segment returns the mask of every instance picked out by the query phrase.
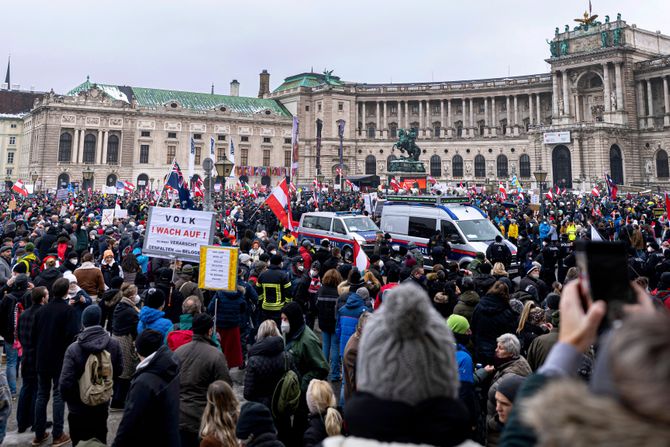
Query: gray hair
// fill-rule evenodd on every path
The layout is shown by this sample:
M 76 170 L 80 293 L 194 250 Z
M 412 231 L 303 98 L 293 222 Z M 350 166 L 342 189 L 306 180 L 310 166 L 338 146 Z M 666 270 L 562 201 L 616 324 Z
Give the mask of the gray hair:
M 514 357 L 518 357 L 520 355 L 521 345 L 519 339 L 515 335 L 510 333 L 506 333 L 498 337 L 496 341 L 502 345 L 503 349 Z
M 256 337 L 256 342 L 259 342 L 268 337 L 275 336 L 281 336 L 281 333 L 278 328 L 274 320 L 268 319 L 260 323 Z

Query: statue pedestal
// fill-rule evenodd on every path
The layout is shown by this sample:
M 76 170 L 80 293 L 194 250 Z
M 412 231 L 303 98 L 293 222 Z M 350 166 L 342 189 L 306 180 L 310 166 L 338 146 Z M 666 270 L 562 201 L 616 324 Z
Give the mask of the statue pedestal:
M 421 173 L 413 171 L 408 172 L 404 171 L 389 171 L 387 174 L 387 184 L 390 188 L 391 180 L 393 177 L 400 183 L 401 187 L 405 186 L 409 188 L 417 188 L 422 192 L 428 191 L 429 185 L 427 181 L 428 176 L 425 172 Z
M 402 175 L 406 173 L 410 174 L 425 174 L 426 172 L 423 162 L 410 159 L 401 158 L 399 159 L 395 159 L 390 161 L 389 165 L 388 174 L 392 176 L 395 175 Z

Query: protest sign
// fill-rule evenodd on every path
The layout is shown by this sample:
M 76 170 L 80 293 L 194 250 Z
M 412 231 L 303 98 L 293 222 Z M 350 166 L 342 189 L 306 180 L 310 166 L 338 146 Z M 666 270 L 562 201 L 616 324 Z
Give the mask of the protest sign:
M 202 289 L 213 290 L 235 291 L 237 286 L 238 248 L 234 247 L 204 246 L 200 246 L 200 267 L 198 283 L 198 287 Z
M 155 257 L 188 261 L 198 262 L 200 258 L 200 246 L 205 245 L 212 245 L 215 227 L 215 214 L 210 212 L 159 207 L 150 207 L 143 249 L 143 253 Z
M 105 226 L 112 225 L 113 225 L 114 213 L 114 209 L 103 209 L 102 214 L 101 225 Z
M 115 208 L 114 215 L 115 218 L 123 219 L 128 217 L 128 210 L 126 209 Z

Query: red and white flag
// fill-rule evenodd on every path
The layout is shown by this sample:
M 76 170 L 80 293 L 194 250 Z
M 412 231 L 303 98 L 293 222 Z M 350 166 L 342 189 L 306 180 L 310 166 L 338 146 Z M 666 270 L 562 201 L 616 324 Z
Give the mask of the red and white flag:
M 354 252 L 353 250 L 354 261 L 354 265 L 358 268 L 361 273 L 365 272 L 370 266 L 369 258 L 356 240 L 354 238 L 353 243 Z
M 290 203 L 288 186 L 285 177 L 272 191 L 272 192 L 267 198 L 265 202 L 270 208 L 277 218 L 282 226 L 293 232 L 292 221 L 290 217 Z
M 194 183 L 193 189 L 193 193 L 194 197 L 204 197 L 204 191 L 203 193 L 204 185 L 203 180 L 198 177 Z
M 297 190 L 293 182 L 290 182 L 289 186 L 289 190 L 291 194 L 295 194 Z
M 345 182 L 349 188 L 353 191 L 359 191 L 360 189 L 359 187 L 354 184 L 348 179 L 346 179 Z
M 435 178 L 431 176 L 427 176 L 427 181 L 431 183 L 432 184 L 436 184 L 437 182 L 437 180 Z
M 122 181 L 124 188 L 125 191 L 130 192 L 134 191 L 135 190 L 135 186 L 133 183 L 126 181 Z
M 393 192 L 398 192 L 400 188 L 400 184 L 394 177 L 393 179 L 391 179 L 390 184 L 391 188 L 395 191 Z
M 507 200 L 507 193 L 505 188 L 503 184 L 501 182 L 499 185 L 499 193 L 501 200 Z
M 561 195 L 565 195 L 567 192 L 567 188 L 566 190 L 565 186 L 561 192 Z
M 551 188 L 545 195 L 547 199 L 553 201 L 554 197 Z
M 18 179 L 17 180 L 13 185 L 11 189 L 15 192 L 25 197 L 28 196 L 28 192 L 22 180 Z
M 596 197 L 600 197 L 600 192 L 597 186 L 598 185 L 594 186 L 591 192 L 592 195 Z

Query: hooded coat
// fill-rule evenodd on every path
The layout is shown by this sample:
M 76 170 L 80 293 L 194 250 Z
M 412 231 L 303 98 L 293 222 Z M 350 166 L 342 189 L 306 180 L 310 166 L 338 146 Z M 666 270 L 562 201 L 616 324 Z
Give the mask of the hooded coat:
M 517 323 L 518 317 L 509 306 L 507 302 L 501 297 L 489 295 L 484 295 L 474 310 L 471 322 L 471 326 L 475 348 L 475 358 L 482 363 L 490 363 L 494 357 L 498 337 L 503 334 L 508 333 L 514 333 L 517 327 Z
M 173 323 L 163 316 L 166 314 L 162 311 L 146 306 L 144 306 L 140 311 L 139 316 L 139 320 L 137 324 L 137 334 L 141 333 L 144 329 L 152 329 L 162 333 L 165 338 L 172 329 Z
M 474 310 L 479 303 L 480 299 L 479 295 L 473 290 L 469 290 L 464 292 L 459 296 L 458 301 L 454 309 L 453 313 L 464 317 L 470 322 L 472 321 L 472 317 Z
M 272 396 L 277 384 L 285 372 L 286 366 L 286 358 L 284 348 L 284 342 L 282 338 L 278 336 L 272 336 L 264 339 L 250 347 L 248 354 L 248 359 L 244 383 L 244 390 L 243 395 L 246 400 L 260 403 L 271 409 Z M 291 358 L 289 354 L 288 362 L 289 368 L 293 367 Z
M 365 306 L 363 300 L 358 294 L 352 293 L 347 298 L 346 304 L 338 310 L 335 336 L 339 341 L 340 356 L 344 356 L 345 347 L 351 336 L 355 333 L 359 318 L 362 313 L 368 310 Z

